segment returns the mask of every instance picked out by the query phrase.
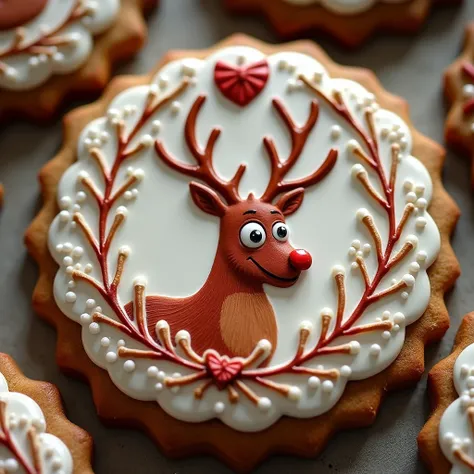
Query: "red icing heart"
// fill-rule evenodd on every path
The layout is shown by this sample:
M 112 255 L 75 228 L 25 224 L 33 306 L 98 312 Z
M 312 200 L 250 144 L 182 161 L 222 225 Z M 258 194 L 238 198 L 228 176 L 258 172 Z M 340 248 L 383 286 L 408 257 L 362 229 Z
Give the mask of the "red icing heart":
M 220 356 L 216 351 L 210 350 L 206 352 L 206 363 L 211 375 L 219 389 L 223 389 L 239 375 L 243 368 L 243 364 L 241 359 L 237 358 L 232 359 L 227 356 Z
M 257 97 L 265 86 L 268 80 L 270 72 L 268 61 L 264 59 L 255 63 L 244 66 L 236 66 L 228 64 L 222 61 L 216 63 L 214 74 L 214 79 L 217 86 L 223 95 L 229 100 L 242 107 L 247 105 Z

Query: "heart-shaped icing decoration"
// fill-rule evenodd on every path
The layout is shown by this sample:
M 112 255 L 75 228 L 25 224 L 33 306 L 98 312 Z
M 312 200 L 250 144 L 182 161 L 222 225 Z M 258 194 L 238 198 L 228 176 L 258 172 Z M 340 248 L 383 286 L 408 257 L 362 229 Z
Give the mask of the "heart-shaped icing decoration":
M 254 100 L 261 92 L 267 83 L 270 71 L 267 60 L 263 60 L 243 66 L 235 66 L 219 60 L 216 64 L 214 74 L 214 79 L 217 86 L 221 92 L 227 99 L 240 106 L 244 107 Z
M 3 31 L 15 28 L 24 25 L 41 13 L 47 4 L 47 0 L 30 0 L 26 1 L 12 0 L 2 0 L 0 3 L 0 31 Z
M 207 366 L 218 388 L 223 389 L 233 380 L 239 375 L 243 368 L 243 364 L 241 358 L 230 358 L 227 356 L 221 356 L 216 352 L 210 349 L 206 354 L 206 360 Z

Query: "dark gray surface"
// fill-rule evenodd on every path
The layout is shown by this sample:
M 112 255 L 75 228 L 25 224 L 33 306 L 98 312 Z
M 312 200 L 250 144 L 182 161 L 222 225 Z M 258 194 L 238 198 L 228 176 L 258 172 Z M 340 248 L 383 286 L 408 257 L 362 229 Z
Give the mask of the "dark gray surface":
M 0 351 L 11 354 L 27 376 L 55 383 L 60 388 L 69 418 L 94 436 L 96 452 L 94 466 L 97 473 L 171 474 L 226 473 L 231 472 L 216 460 L 206 457 L 178 461 L 166 459 L 145 435 L 134 431 L 105 428 L 97 418 L 89 386 L 60 374 L 55 362 L 56 335 L 54 330 L 38 319 L 31 310 L 30 299 L 37 276 L 36 266 L 27 256 L 23 243 L 23 233 L 39 207 L 37 172 L 59 149 L 61 142 L 61 121 L 42 127 L 21 123 L 11 123 L 0 130 L 0 179 L 6 186 L 6 203 L 0 216 Z M 466 0 L 463 8 L 437 9 L 417 37 L 397 38 L 378 37 L 358 52 L 345 52 L 329 40 L 321 39 L 321 44 L 334 59 L 343 64 L 364 66 L 373 69 L 387 89 L 406 98 L 410 102 L 413 122 L 421 132 L 441 142 L 445 110 L 441 94 L 441 71 L 458 55 L 464 26 L 474 15 L 474 0 Z M 304 460 L 287 457 L 274 457 L 260 467 L 257 473 L 341 473 L 408 474 L 425 472 L 417 457 L 416 437 L 428 414 L 426 375 L 416 388 L 390 395 L 382 405 L 380 414 L 372 428 L 351 431 L 338 435 L 318 459 Z M 232 18 L 223 11 L 219 1 L 163 0 L 163 5 L 150 18 L 150 41 L 139 57 L 119 72 L 145 73 L 168 49 L 207 47 L 234 32 L 244 32 L 270 42 L 276 42 L 276 38 L 260 19 Z M 446 299 L 452 320 L 451 329 L 441 344 L 429 348 L 426 355 L 428 368 L 450 352 L 454 335 L 463 314 L 474 309 L 474 245 L 474 202 L 469 183 L 469 162 L 448 152 L 444 183 L 463 211 L 453 242 L 456 253 L 461 261 L 463 273 L 454 290 Z

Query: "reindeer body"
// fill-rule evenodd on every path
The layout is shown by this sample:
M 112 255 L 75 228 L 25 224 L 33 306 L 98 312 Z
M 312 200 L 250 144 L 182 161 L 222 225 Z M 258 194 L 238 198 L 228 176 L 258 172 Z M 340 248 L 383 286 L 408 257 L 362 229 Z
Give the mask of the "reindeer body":
M 250 194 L 246 200 L 239 195 L 238 187 L 246 167 L 242 163 L 231 180 L 225 182 L 213 168 L 213 150 L 221 131 L 217 127 L 212 130 L 205 148 L 200 146 L 195 135 L 196 120 L 206 98 L 203 94 L 197 98 L 188 115 L 185 127 L 186 143 L 197 164 L 191 165 L 180 162 L 170 155 L 161 142 L 155 142 L 156 152 L 163 162 L 176 171 L 198 179 L 206 184 L 194 181 L 190 183 L 191 196 L 195 204 L 203 211 L 220 219 L 220 235 L 215 260 L 208 278 L 202 288 L 192 296 L 181 298 L 148 295 L 145 303 L 147 324 L 150 334 L 154 334 L 159 322 L 166 321 L 174 338 L 178 331 L 187 330 L 190 335 L 193 349 L 201 356 L 207 349 L 214 349 L 221 355 L 247 357 L 263 338 L 271 343 L 271 356 L 276 349 L 278 332 L 274 310 L 263 289 L 263 284 L 286 288 L 295 284 L 302 272 L 311 266 L 311 255 L 303 250 L 295 250 L 288 240 L 289 232 L 284 218 L 294 213 L 302 204 L 305 188 L 314 185 L 326 176 L 336 164 L 337 150 L 331 150 L 322 165 L 310 175 L 304 178 L 287 181 L 285 177 L 299 158 L 309 135 L 317 121 L 319 110 L 317 102 L 312 101 L 307 122 L 301 127 L 296 124 L 278 99 L 273 99 L 273 106 L 289 130 L 292 146 L 289 157 L 282 162 L 272 138 L 264 137 L 263 142 L 270 160 L 271 175 L 267 189 L 259 199 Z M 130 316 L 133 312 L 133 302 L 125 307 Z M 137 296 L 134 304 L 142 304 Z M 273 205 L 273 200 L 279 196 L 278 201 Z

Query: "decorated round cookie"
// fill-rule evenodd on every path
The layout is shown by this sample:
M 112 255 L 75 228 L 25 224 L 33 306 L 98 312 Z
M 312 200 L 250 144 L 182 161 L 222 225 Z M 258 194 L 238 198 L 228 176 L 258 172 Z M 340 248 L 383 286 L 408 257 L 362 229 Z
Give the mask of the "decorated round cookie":
M 474 24 L 470 24 L 466 29 L 465 38 L 464 49 L 460 57 L 446 70 L 444 78 L 445 92 L 447 98 L 451 105 L 446 122 L 445 131 L 446 140 L 448 144 L 463 153 L 472 158 L 474 157 Z M 472 171 L 472 181 L 474 184 L 474 171 Z
M 434 411 L 430 419 L 421 432 L 419 438 L 419 446 L 422 457 L 433 473 L 468 474 L 474 471 L 474 354 L 474 312 L 466 316 L 459 330 L 452 354 L 433 368 L 430 374 L 430 393 L 433 403 Z
M 269 21 L 281 37 L 287 38 L 320 31 L 328 33 L 345 45 L 351 47 L 359 46 L 377 31 L 400 33 L 414 33 L 421 27 L 428 15 L 433 4 L 441 3 L 452 4 L 460 3 L 460 0 L 223 0 L 224 5 L 232 12 L 240 14 L 263 14 Z
M 41 107 L 54 111 L 60 101 L 70 90 L 86 92 L 92 89 L 102 88 L 108 80 L 110 67 L 115 60 L 124 59 L 140 48 L 145 34 L 141 10 L 152 6 L 156 0 L 62 0 L 9 0 L 0 2 L 0 115 L 19 110 L 31 116 L 48 114 Z M 41 104 L 43 95 L 53 104 Z M 109 52 L 113 48 L 115 52 L 113 56 Z M 100 34 L 98 41 L 93 38 Z M 39 110 L 31 110 L 39 105 Z
M 44 474 L 56 474 L 91 473 L 90 462 L 91 443 L 87 435 L 79 428 L 68 422 L 64 417 L 57 392 L 47 384 L 32 381 L 25 378 L 6 355 L 0 353 L 0 472 L 5 473 Z M 77 443 L 71 452 L 70 447 L 73 443 Z M 51 427 L 47 419 L 53 418 Z
M 172 417 L 188 422 L 202 422 L 216 418 L 236 432 L 258 432 L 273 426 L 282 416 L 303 419 L 325 414 L 338 404 L 350 381 L 368 379 L 393 364 L 406 341 L 406 329 L 423 315 L 434 293 L 440 310 L 439 328 L 444 327 L 442 295 L 426 273 L 440 251 L 440 231 L 428 210 L 434 191 L 431 175 L 413 152 L 413 134 L 403 117 L 381 106 L 376 95 L 344 73 L 342 78 L 330 72 L 331 64 L 316 47 L 303 43 L 289 51 L 271 48 L 240 37 L 208 54 L 189 53 L 167 60 L 151 78 L 117 81 L 100 104 L 74 119 L 75 139 L 66 149 L 78 159 L 62 175 L 56 196 L 60 209 L 49 230 L 49 250 L 59 267 L 54 279 L 54 298 L 64 316 L 81 326 L 83 350 L 128 399 L 153 401 Z M 447 200 L 455 219 L 439 224 L 445 239 L 458 214 Z M 36 229 L 34 224 L 27 237 L 35 254 Z M 450 280 L 455 279 L 457 264 L 453 262 Z M 417 364 L 422 363 L 423 354 L 417 353 Z

